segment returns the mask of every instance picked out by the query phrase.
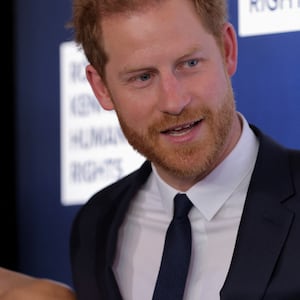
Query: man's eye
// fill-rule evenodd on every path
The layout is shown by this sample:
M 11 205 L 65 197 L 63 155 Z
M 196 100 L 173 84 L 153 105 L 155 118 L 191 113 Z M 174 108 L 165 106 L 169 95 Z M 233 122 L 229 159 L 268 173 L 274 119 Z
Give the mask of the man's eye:
M 192 60 L 188 60 L 186 63 L 187 66 L 192 67 L 196 66 L 197 65 L 199 61 L 196 59 L 190 59 Z
M 137 76 L 137 80 L 144 81 L 146 81 L 150 79 L 151 75 L 150 73 L 144 73 L 144 74 Z
M 151 84 L 152 80 L 155 75 L 154 73 L 149 71 L 150 72 L 138 73 L 126 79 L 127 83 L 131 85 L 132 86 L 139 88 L 145 87 Z

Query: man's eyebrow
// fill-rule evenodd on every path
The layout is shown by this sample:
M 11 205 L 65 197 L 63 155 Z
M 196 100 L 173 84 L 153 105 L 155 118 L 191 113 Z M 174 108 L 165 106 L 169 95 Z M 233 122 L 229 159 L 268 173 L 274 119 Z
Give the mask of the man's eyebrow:
M 125 77 L 131 74 L 137 73 L 150 72 L 155 70 L 155 67 L 148 65 L 150 66 L 133 66 L 135 67 L 128 66 L 124 66 L 120 71 L 118 74 L 118 77 L 121 78 Z
M 122 68 L 118 74 L 118 78 L 122 78 L 131 74 L 135 73 L 144 72 L 148 72 L 153 71 L 156 69 L 155 66 L 146 65 L 142 66 L 143 65 L 137 66 L 129 66 L 127 65 Z M 193 55 L 197 52 L 202 52 L 200 45 L 195 45 L 186 50 L 184 54 L 176 59 L 175 62 L 182 60 L 189 57 Z
M 192 47 L 188 49 L 187 49 L 186 53 L 180 57 L 179 58 L 178 60 L 185 59 L 183 58 L 189 57 L 193 55 L 198 52 L 202 52 L 200 45 L 197 45 Z

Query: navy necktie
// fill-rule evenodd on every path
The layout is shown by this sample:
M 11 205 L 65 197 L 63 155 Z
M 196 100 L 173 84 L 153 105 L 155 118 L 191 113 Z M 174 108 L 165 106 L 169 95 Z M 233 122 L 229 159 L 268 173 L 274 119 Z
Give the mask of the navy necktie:
M 166 234 L 165 242 L 161 264 L 152 300 L 182 300 L 188 271 L 191 253 L 191 226 L 188 218 L 188 214 L 192 206 L 191 202 L 185 194 L 177 194 L 174 199 L 174 215 Z

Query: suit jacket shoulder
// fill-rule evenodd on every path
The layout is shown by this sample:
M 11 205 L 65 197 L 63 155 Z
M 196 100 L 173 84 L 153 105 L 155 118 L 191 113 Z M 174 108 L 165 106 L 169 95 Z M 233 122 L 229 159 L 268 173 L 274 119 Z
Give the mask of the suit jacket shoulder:
M 251 126 L 260 141 L 259 150 L 254 170 L 251 179 L 239 228 L 235 247 L 229 271 L 224 285 L 221 291 L 221 300 L 241 299 L 246 300 L 272 300 L 276 299 L 285 300 L 295 300 L 300 299 L 300 261 L 299 257 L 300 247 L 300 151 L 284 147 L 265 135 L 257 127 Z

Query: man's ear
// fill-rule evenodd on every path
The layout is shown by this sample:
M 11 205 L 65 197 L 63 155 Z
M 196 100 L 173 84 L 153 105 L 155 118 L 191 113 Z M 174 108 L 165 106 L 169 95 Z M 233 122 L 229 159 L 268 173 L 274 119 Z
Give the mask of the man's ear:
M 228 74 L 231 76 L 235 74 L 237 68 L 238 52 L 238 47 L 236 33 L 234 28 L 232 24 L 228 23 L 227 22 L 224 26 L 223 31 L 223 39 L 224 55 L 224 59 Z
M 99 103 L 105 110 L 113 110 L 114 106 L 109 92 L 106 86 L 101 77 L 93 66 L 89 64 L 89 65 L 86 66 L 86 76 L 89 83 L 93 91 L 93 92 Z

